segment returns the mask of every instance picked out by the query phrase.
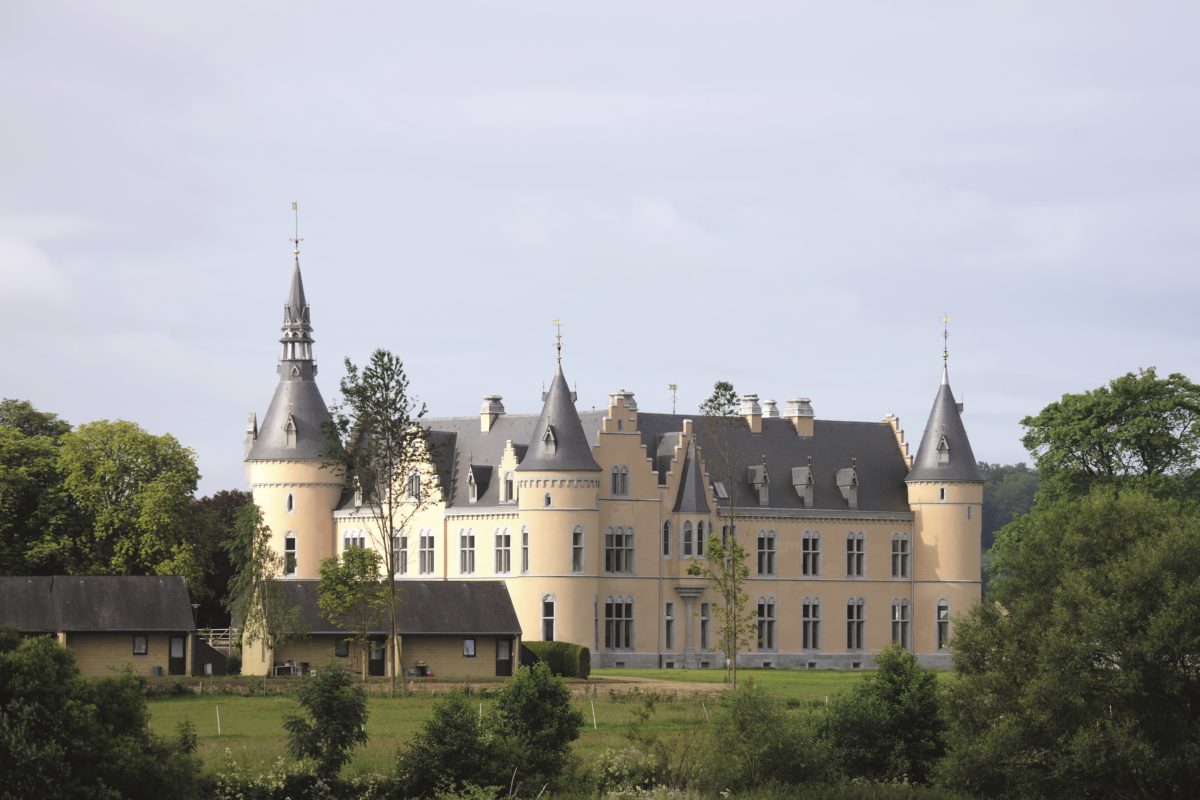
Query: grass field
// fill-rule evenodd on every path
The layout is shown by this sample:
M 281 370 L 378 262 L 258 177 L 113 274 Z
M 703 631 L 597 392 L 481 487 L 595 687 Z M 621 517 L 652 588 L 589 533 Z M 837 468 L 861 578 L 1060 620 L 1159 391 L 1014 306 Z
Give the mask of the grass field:
M 657 699 L 654 726 L 668 735 L 702 725 L 715 697 L 724 687 L 722 670 L 595 670 L 593 682 L 573 681 L 574 705 L 584 715 L 585 725 L 574 751 L 587 763 L 606 748 L 623 745 L 625 727 L 647 692 Z M 208 767 L 217 768 L 230 761 L 253 771 L 265 770 L 286 752 L 282 718 L 300 708 L 290 696 L 252 697 L 214 694 L 150 700 L 151 727 L 162 735 L 172 735 L 180 721 L 189 720 L 195 725 L 199 741 L 198 753 Z M 430 713 L 435 696 L 420 691 L 407 697 L 391 698 L 372 694 L 368 701 L 368 744 L 357 752 L 346 774 L 382 773 L 391 770 L 397 749 L 411 738 Z M 866 673 L 862 672 L 757 670 L 739 670 L 739 681 L 752 679 L 795 707 L 824 704 L 824 698 L 857 683 Z M 491 701 L 480 701 L 486 714 Z M 217 711 L 220 715 L 221 733 L 217 732 Z M 276 687 L 287 682 L 272 681 Z

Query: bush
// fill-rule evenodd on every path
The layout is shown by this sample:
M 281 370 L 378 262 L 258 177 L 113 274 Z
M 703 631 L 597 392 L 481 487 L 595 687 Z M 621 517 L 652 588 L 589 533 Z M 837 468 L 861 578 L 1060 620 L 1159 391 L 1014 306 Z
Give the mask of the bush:
M 240 675 L 242 666 L 242 653 L 240 649 L 234 648 L 228 654 L 226 662 L 226 674 L 230 676 Z
M 437 792 L 453 793 L 470 785 L 486 785 L 499 782 L 499 769 L 496 764 L 495 748 L 479 719 L 475 704 L 462 692 L 450 692 L 436 699 L 430 716 L 398 758 L 398 781 L 404 797 L 428 797 Z
M 298 700 L 309 716 L 288 715 L 283 721 L 288 733 L 288 755 L 295 757 L 315 760 L 318 776 L 333 778 L 350 757 L 350 751 L 354 746 L 363 744 L 368 740 L 364 728 L 367 715 L 365 691 L 354 685 L 347 670 L 333 664 L 327 664 L 314 675 L 307 676 L 302 680 L 298 693 Z
M 583 724 L 582 714 L 571 707 L 569 690 L 543 662 L 530 667 L 522 667 L 498 696 L 492 722 L 501 757 L 509 771 L 515 768 L 518 783 L 539 788 L 556 780 L 568 763 L 572 742 L 577 739 Z
M 590 652 L 587 647 L 567 642 L 549 641 L 547 642 L 527 642 L 523 647 L 523 655 L 532 655 L 532 662 L 526 665 L 531 666 L 535 663 L 545 663 L 554 676 L 588 679 L 590 672 Z

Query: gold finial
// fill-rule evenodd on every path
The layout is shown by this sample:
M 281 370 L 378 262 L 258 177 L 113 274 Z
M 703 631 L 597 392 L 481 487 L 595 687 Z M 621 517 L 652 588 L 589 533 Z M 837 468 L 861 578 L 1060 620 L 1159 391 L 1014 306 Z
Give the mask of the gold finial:
M 943 324 L 944 328 L 943 333 L 944 346 L 943 353 L 943 360 L 945 364 L 948 360 L 948 325 L 951 320 L 948 313 L 944 313 L 940 320 Z
M 298 202 L 292 201 L 291 206 L 294 216 L 294 224 L 295 228 L 294 237 L 288 240 L 293 244 L 293 253 L 298 264 L 298 257 L 300 252 L 299 245 L 303 240 L 298 236 Z
M 561 366 L 562 342 L 561 330 L 562 324 L 559 319 L 555 319 L 551 322 L 556 328 L 556 339 L 557 361 Z

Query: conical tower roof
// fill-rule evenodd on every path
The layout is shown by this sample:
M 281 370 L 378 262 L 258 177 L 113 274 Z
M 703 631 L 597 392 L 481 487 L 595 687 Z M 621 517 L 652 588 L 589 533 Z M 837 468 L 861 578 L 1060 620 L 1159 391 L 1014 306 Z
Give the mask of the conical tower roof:
M 693 438 L 689 443 L 683 464 L 678 495 L 673 510 L 677 513 L 693 513 L 706 514 L 710 513 L 708 498 L 708 491 L 696 452 L 695 442 Z
M 279 382 L 246 460 L 317 460 L 322 458 L 327 444 L 325 426 L 331 417 L 315 381 L 316 365 L 313 358 L 310 313 L 305 297 L 299 262 L 297 257 L 284 310 L 281 342 L 284 348 L 278 366 Z
M 983 482 L 984 478 L 979 469 L 961 418 L 959 406 L 950 388 L 947 369 L 944 365 L 940 385 L 912 468 L 905 479 L 909 482 L 931 481 Z
M 557 368 L 549 390 L 544 396 L 544 407 L 535 428 L 526 454 L 516 471 L 601 471 L 592 454 L 591 447 L 574 404 L 574 397 L 568 386 L 560 364 Z

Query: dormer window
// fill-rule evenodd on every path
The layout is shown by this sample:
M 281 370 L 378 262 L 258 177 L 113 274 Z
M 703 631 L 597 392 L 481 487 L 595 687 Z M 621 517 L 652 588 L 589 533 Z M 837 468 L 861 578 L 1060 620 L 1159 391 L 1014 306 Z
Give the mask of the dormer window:
M 297 441 L 297 428 L 294 417 L 290 412 L 284 425 L 285 441 L 285 447 L 290 448 L 295 448 Z
M 940 465 L 950 463 L 950 449 L 946 438 L 943 434 L 937 447 L 937 463 Z
M 811 467 L 792 467 L 792 483 L 799 499 L 805 508 L 813 508 L 813 494 L 814 482 Z
M 851 467 L 849 468 L 839 469 L 837 473 L 837 483 L 840 492 L 849 509 L 857 509 L 858 503 L 857 492 L 858 484 L 856 468 Z
M 759 506 L 767 506 L 769 503 L 769 478 L 765 464 L 763 465 L 753 465 L 748 468 L 749 474 L 749 482 L 752 488 L 757 492 Z
M 718 500 L 723 501 L 729 499 L 729 494 L 723 482 L 713 480 L 712 485 L 714 497 Z
M 408 475 L 406 487 L 408 496 L 411 500 L 420 500 L 421 492 L 421 478 L 418 472 L 412 472 Z
M 516 498 L 514 490 L 514 481 L 512 473 L 510 472 L 505 474 L 503 485 L 504 489 L 504 502 L 514 502 Z
M 557 443 L 553 425 L 548 425 L 542 439 L 547 454 L 554 454 L 556 450 L 556 445 Z
M 472 504 L 476 503 L 478 499 L 478 489 L 474 474 L 473 472 L 468 475 L 468 501 Z

